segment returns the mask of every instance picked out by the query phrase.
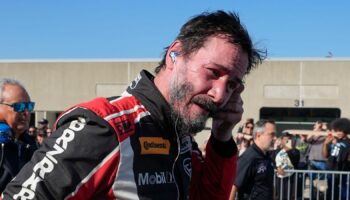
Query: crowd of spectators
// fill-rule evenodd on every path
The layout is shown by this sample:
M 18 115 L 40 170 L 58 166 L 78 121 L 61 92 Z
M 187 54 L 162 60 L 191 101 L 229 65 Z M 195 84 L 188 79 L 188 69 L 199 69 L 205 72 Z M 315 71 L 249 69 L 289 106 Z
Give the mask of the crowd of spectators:
M 271 194 L 273 173 L 277 174 L 277 181 L 275 191 L 282 199 L 295 199 L 302 198 L 300 179 L 290 170 L 309 170 L 350 171 L 350 141 L 348 137 L 350 133 L 350 120 L 346 118 L 338 118 L 328 124 L 320 121 L 316 121 L 312 132 L 276 133 L 274 121 L 262 120 L 255 123 L 253 118 L 246 118 L 234 136 L 237 145 L 239 158 L 237 168 L 236 179 L 233 186 L 233 193 L 242 198 L 254 199 L 252 195 L 261 199 L 260 192 L 267 189 L 267 194 Z M 13 129 L 11 138 L 8 142 L 2 133 L 1 138 L 1 144 L 0 179 L 1 183 L 0 192 L 4 189 L 5 184 L 11 180 L 21 168 L 28 161 L 35 150 L 39 148 L 45 139 L 50 136 L 52 132 L 48 120 L 44 118 L 37 122 L 37 127 L 31 126 L 27 129 L 30 119 L 29 114 L 34 108 L 34 102 L 31 102 L 29 96 L 21 84 L 13 80 L 4 80 L 1 84 L 4 92 L 0 104 L 2 108 L 0 119 L 7 122 L 1 124 L 1 129 Z M 311 188 L 315 179 L 323 179 L 328 183 L 326 199 L 345 199 L 349 194 L 349 185 L 345 176 L 321 176 L 310 173 Z M 15 100 L 19 102 L 13 104 L 7 103 Z M 260 182 L 260 188 L 254 188 Z M 245 195 L 240 195 L 240 191 L 244 191 Z M 271 198 L 266 194 L 266 200 Z M 17 95 L 9 95 L 13 93 Z
M 35 140 L 38 148 L 40 147 L 45 138 L 49 137 L 51 134 L 53 129 L 49 128 L 49 122 L 47 119 L 43 118 L 39 121 L 38 122 L 38 127 L 34 126 L 30 126 L 29 131 L 28 129 L 28 134 Z
M 313 130 L 306 133 L 304 131 L 289 133 L 290 132 L 276 133 L 269 150 L 265 155 L 269 155 L 274 164 L 274 167 L 277 178 L 275 192 L 280 199 L 302 199 L 303 192 L 302 189 L 303 184 L 300 177 L 293 177 L 297 175 L 290 171 L 297 170 L 318 170 L 341 171 L 350 171 L 350 141 L 348 137 L 350 133 L 350 120 L 346 118 L 338 118 L 329 123 L 320 121 L 316 121 L 314 125 Z M 315 179 L 320 180 L 325 180 L 327 183 L 326 199 L 346 199 L 350 189 L 345 175 L 341 176 L 321 176 L 313 173 L 309 173 L 310 187 L 314 187 L 313 183 Z M 238 167 L 244 159 L 244 154 L 249 153 L 246 149 L 254 143 L 254 135 L 257 130 L 252 131 L 254 127 L 254 120 L 249 118 L 242 124 L 234 138 L 237 144 L 239 152 Z M 254 185 L 250 185 L 250 190 L 254 191 Z M 236 173 L 241 173 L 239 167 Z M 311 199 L 319 197 L 311 196 Z M 284 171 L 289 169 L 289 172 Z

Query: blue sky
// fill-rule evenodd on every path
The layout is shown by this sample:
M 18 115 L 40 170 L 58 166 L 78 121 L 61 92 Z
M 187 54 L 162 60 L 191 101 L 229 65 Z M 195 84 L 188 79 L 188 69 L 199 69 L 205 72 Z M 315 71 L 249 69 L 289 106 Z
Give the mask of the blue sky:
M 174 0 L 170 1 L 158 0 L 145 1 L 141 0 L 62 0 L 58 1 L 48 0 L 0 0 L 0 59 L 93 59 L 160 58 L 163 52 L 163 48 L 169 45 L 174 39 L 183 23 L 191 17 L 204 11 L 211 11 L 219 9 L 238 12 L 258 48 L 267 48 L 269 58 L 325 57 L 330 52 L 336 57 L 350 57 L 350 1 L 346 0 L 224 0 Z

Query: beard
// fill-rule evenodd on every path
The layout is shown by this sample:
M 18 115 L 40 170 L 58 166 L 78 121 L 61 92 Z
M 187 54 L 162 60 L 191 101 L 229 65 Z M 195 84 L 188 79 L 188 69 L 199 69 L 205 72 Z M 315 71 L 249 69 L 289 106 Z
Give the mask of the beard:
M 197 133 L 203 130 L 205 127 L 207 119 L 215 113 L 218 109 L 215 103 L 208 97 L 204 95 L 199 95 L 195 96 L 190 100 L 189 99 L 194 90 L 193 86 L 190 82 L 186 81 L 183 83 L 178 85 L 174 84 L 171 85 L 170 94 L 170 99 L 171 117 L 175 127 L 176 132 L 180 137 L 187 136 Z M 202 108 L 209 112 L 209 115 L 205 115 L 202 113 L 193 113 L 189 108 L 189 104 L 195 104 L 199 105 Z M 194 114 L 194 117 L 191 118 L 191 114 Z M 190 101 L 188 104 L 185 102 Z

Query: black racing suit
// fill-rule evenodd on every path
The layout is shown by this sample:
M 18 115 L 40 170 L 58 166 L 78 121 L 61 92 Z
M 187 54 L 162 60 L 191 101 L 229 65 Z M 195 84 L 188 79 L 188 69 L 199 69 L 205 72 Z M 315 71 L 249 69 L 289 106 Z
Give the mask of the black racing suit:
M 179 138 L 176 133 L 170 115 L 170 107 L 153 83 L 153 76 L 144 70 L 130 85 L 120 98 L 99 98 L 73 107 L 60 116 L 56 124 L 56 131 L 46 139 L 42 146 L 34 155 L 31 161 L 8 186 L 3 194 L 3 199 L 120 199 L 228 199 L 235 171 L 237 150 L 234 141 L 220 142 L 211 137 L 207 147 L 205 160 L 202 156 L 191 136 Z

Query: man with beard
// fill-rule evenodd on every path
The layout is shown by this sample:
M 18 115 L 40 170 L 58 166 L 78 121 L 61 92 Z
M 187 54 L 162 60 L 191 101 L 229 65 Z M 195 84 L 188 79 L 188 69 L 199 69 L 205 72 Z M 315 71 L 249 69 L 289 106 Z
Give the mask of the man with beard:
M 24 87 L 17 80 L 11 79 L 0 79 L 0 123 L 2 128 L 8 127 L 1 130 L 3 131 L 0 136 L 0 192 L 4 191 L 6 184 L 12 180 L 27 161 L 28 162 L 36 149 L 35 141 L 27 132 L 29 127 L 30 117 L 30 113 L 34 108 L 34 102 L 31 102 L 28 94 Z
M 253 47 L 250 37 L 236 14 L 219 11 L 211 13 L 204 13 L 189 20 L 182 28 L 175 41 L 166 48 L 164 56 L 159 65 L 155 70 L 155 77 L 144 69 L 120 97 L 100 98 L 75 106 L 61 115 L 56 123 L 56 131 L 43 143 L 43 147 L 37 151 L 32 162 L 23 169 L 13 182 L 11 182 L 3 194 L 5 198 L 21 199 L 32 199 L 44 197 L 48 199 L 228 199 L 235 171 L 237 155 L 237 149 L 232 137 L 232 129 L 241 120 L 243 103 L 240 95 L 244 88 L 242 80 L 251 69 L 262 61 L 263 55 Z M 206 158 L 202 157 L 197 145 L 190 136 L 204 129 L 206 120 L 213 117 L 212 134 L 206 148 Z

